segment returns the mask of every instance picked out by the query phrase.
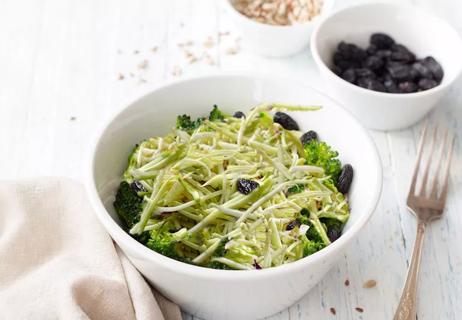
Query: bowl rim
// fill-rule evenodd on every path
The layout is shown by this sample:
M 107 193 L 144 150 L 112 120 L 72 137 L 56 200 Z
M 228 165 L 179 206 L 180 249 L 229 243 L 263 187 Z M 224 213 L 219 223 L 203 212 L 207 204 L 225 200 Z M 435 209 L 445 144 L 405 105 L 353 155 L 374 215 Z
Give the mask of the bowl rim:
M 312 26 L 313 24 L 317 24 L 323 17 L 327 16 L 331 13 L 334 6 L 335 0 L 324 0 L 322 5 L 321 12 L 312 19 L 312 20 L 300 23 L 297 23 L 289 25 L 274 25 L 261 22 L 255 20 L 239 12 L 231 2 L 232 0 L 223 0 L 225 8 L 233 15 L 239 19 L 248 21 L 254 25 L 258 27 L 262 27 L 263 28 L 267 27 L 274 30 L 286 30 L 300 28 L 304 28 L 308 26 Z
M 320 91 L 301 81 L 295 81 L 289 78 L 281 77 L 276 78 L 296 85 L 308 87 L 343 110 L 345 116 L 358 127 L 364 135 L 367 144 L 372 151 L 374 160 L 373 167 L 374 175 L 370 181 L 375 182 L 371 187 L 375 191 L 369 202 L 368 206 L 362 210 L 364 214 L 337 240 L 325 248 L 307 257 L 281 266 L 258 270 L 222 270 L 203 267 L 185 263 L 167 257 L 148 248 L 134 239 L 116 223 L 104 206 L 98 194 L 94 178 L 95 156 L 102 138 L 106 131 L 121 114 L 128 108 L 158 91 L 165 90 L 184 83 L 205 80 L 213 81 L 218 78 L 244 78 L 256 81 L 274 81 L 275 77 L 268 74 L 257 73 L 227 72 L 220 72 L 214 74 L 186 77 L 182 79 L 170 81 L 154 87 L 116 110 L 108 120 L 104 122 L 96 133 L 94 141 L 90 145 L 85 176 L 85 187 L 93 209 L 98 219 L 105 229 L 116 242 L 121 241 L 135 254 L 152 263 L 160 265 L 164 268 L 175 269 L 175 272 L 198 278 L 230 281 L 239 280 L 268 278 L 307 268 L 311 264 L 321 261 L 325 257 L 330 255 L 349 243 L 352 239 L 365 225 L 377 207 L 382 190 L 382 165 L 377 148 L 370 134 L 351 113 L 335 100 Z
M 324 62 L 319 53 L 317 45 L 320 31 L 325 24 L 335 19 L 340 15 L 351 12 L 360 8 L 380 6 L 386 6 L 403 9 L 412 9 L 415 14 L 423 15 L 428 17 L 435 22 L 442 25 L 454 35 L 462 52 L 462 38 L 453 26 L 438 16 L 432 14 L 426 10 L 411 4 L 393 3 L 380 1 L 376 2 L 354 5 L 337 11 L 330 15 L 323 18 L 314 28 L 310 42 L 310 47 L 311 53 L 317 66 L 328 73 L 337 83 L 342 83 L 346 86 L 359 93 L 365 93 L 380 97 L 386 97 L 394 99 L 405 99 L 417 97 L 424 97 L 445 89 L 454 83 L 459 77 L 462 72 L 462 63 L 459 63 L 459 67 L 452 78 L 428 90 L 411 93 L 392 93 L 376 91 L 360 87 L 343 79 L 332 71 Z

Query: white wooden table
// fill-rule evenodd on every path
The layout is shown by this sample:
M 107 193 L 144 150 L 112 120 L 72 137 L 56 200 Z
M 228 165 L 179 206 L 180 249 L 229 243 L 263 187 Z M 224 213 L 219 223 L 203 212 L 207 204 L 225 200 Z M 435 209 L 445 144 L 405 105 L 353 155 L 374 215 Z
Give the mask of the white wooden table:
M 217 0 L 179 0 L 171 1 L 149 0 L 78 0 L 0 0 L 0 179 L 11 179 L 41 176 L 66 176 L 81 179 L 88 144 L 99 125 L 127 101 L 167 81 L 185 76 L 204 74 L 220 71 L 249 71 L 270 72 L 303 80 L 322 90 L 323 86 L 308 50 L 292 58 L 281 60 L 265 59 L 244 51 L 231 55 L 228 50 L 236 46 L 236 31 Z M 384 169 L 383 194 L 377 210 L 355 243 L 347 250 L 339 263 L 318 286 L 292 307 L 268 319 L 391 319 L 403 284 L 415 234 L 415 220 L 406 210 L 404 201 L 414 161 L 420 126 L 397 132 L 372 132 L 379 149 Z M 462 157 L 460 141 L 462 137 L 462 80 L 453 90 L 430 117 L 432 123 L 444 124 L 458 134 L 453 165 L 448 206 L 444 219 L 433 224 L 428 230 L 423 256 L 419 294 L 419 320 L 462 319 L 462 202 L 460 191 L 462 187 Z M 414 5 L 421 5 L 444 17 L 462 32 L 462 2 L 458 0 L 413 0 Z M 195 42 L 188 50 L 201 61 L 190 64 L 178 44 Z M 378 283 L 375 289 L 363 289 L 363 282 L 374 278 Z M 338 8 L 362 1 L 341 0 Z M 206 49 L 203 44 L 210 36 L 214 45 Z M 145 58 L 148 62 L 147 67 L 139 66 Z M 330 307 L 336 308 L 336 316 L 331 314 Z M 356 311 L 356 307 L 364 308 L 364 313 Z M 185 314 L 186 320 L 195 318 Z M 343 285 L 348 278 L 350 286 Z M 217 35 L 229 31 L 229 35 Z

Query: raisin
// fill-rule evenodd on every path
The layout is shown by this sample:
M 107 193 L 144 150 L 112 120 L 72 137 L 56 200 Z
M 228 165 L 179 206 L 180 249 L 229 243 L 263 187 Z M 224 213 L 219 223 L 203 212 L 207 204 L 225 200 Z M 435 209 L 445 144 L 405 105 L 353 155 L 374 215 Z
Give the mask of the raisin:
M 318 136 L 316 132 L 312 130 L 309 131 L 303 134 L 300 138 L 300 140 L 303 145 L 307 144 L 311 141 L 313 140 L 317 140 L 318 138 Z
M 351 68 L 349 68 L 342 73 L 341 77 L 345 80 L 351 83 L 354 83 L 356 80 L 356 76 L 355 69 Z
M 336 224 L 332 224 L 327 227 L 327 232 L 326 232 L 329 239 L 332 242 L 336 241 L 341 235 L 342 233 L 342 226 L 338 223 L 334 223 Z
M 358 84 L 360 87 L 376 91 L 385 92 L 387 91 L 385 87 L 382 83 L 375 79 L 367 78 L 362 78 L 358 80 Z
M 404 81 L 406 82 L 401 82 L 398 86 L 400 94 L 401 93 L 412 93 L 417 91 L 418 89 L 418 88 L 417 84 L 411 81 Z
M 237 190 L 241 193 L 247 195 L 250 193 L 260 185 L 256 182 L 251 180 L 245 179 L 238 179 L 237 184 Z
M 440 83 L 444 75 L 444 74 L 443 70 L 441 66 L 433 57 L 430 56 L 423 59 L 422 62 L 432 73 L 435 80 L 439 83 Z
M 396 83 L 391 79 L 385 79 L 384 81 L 384 85 L 387 91 L 387 92 L 392 93 L 399 93 L 398 87 Z
M 349 59 L 344 57 L 340 52 L 336 52 L 334 55 L 333 59 L 334 65 L 338 67 L 341 70 L 345 70 L 349 68 L 353 68 L 361 66 L 359 65 L 361 64 L 357 61 L 353 61 Z
M 342 68 L 338 67 L 340 66 L 334 65 L 332 68 L 332 70 L 335 74 L 339 76 L 341 75 L 343 71 Z
M 418 85 L 420 89 L 424 90 L 428 90 L 437 86 L 438 84 L 436 80 L 423 78 L 419 80 Z
M 377 46 L 373 44 L 369 45 L 366 49 L 366 53 L 369 55 L 374 55 L 378 50 Z
M 245 114 L 243 112 L 239 111 L 238 111 L 234 113 L 233 117 L 236 118 L 245 118 Z
M 367 57 L 363 64 L 364 67 L 371 70 L 379 70 L 384 64 L 384 63 L 383 59 L 377 56 L 371 56 Z
M 387 49 L 391 47 L 395 42 L 393 39 L 393 38 L 386 34 L 382 33 L 375 33 L 371 35 L 370 39 L 370 43 L 376 46 L 380 49 Z
M 379 57 L 380 58 L 384 58 L 386 59 L 390 57 L 392 52 L 390 51 L 392 50 L 377 50 L 375 54 L 375 56 Z
M 387 70 L 392 78 L 397 81 L 401 81 L 412 80 L 414 76 L 412 72 L 411 73 L 412 68 L 408 65 L 397 63 L 389 63 L 387 66 Z
M 401 61 L 399 62 L 409 63 L 415 61 L 415 54 L 411 52 L 408 48 L 403 45 L 399 44 L 396 44 L 392 46 L 392 52 L 390 58 L 395 61 Z
M 349 190 L 353 179 L 353 167 L 349 164 L 345 164 L 347 165 L 344 165 L 339 176 L 337 183 L 337 187 L 338 191 L 344 194 L 348 193 Z
M 254 261 L 253 266 L 254 266 L 256 270 L 261 270 L 262 268 L 254 258 Z
M 292 221 L 286 226 L 286 230 L 291 230 L 301 225 L 301 223 L 299 219 L 296 219 Z
M 136 180 L 134 181 L 130 184 L 131 189 L 136 192 L 146 192 L 146 190 L 141 182 L 140 182 Z
M 370 69 L 366 68 L 358 68 L 354 70 L 357 77 L 358 78 L 375 78 L 376 76 L 374 72 Z
M 299 130 L 299 126 L 298 125 L 293 118 L 291 118 L 288 114 L 281 112 L 276 112 L 276 113 L 273 118 L 273 121 L 276 123 L 280 124 L 284 129 L 289 130 Z
M 340 53 L 343 58 L 347 60 L 360 61 L 366 57 L 367 55 L 366 51 L 353 44 L 349 44 L 342 41 L 343 42 L 340 42 L 337 48 L 338 52 Z
M 420 77 L 429 79 L 433 79 L 433 74 L 429 68 L 421 61 L 416 61 L 412 66 L 413 69 L 417 71 Z

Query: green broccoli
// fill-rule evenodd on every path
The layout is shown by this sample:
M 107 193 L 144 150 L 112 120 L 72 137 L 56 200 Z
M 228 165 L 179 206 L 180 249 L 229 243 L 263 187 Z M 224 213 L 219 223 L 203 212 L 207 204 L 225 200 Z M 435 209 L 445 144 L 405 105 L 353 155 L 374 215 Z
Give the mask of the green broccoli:
M 310 240 L 316 242 L 322 243 L 325 241 L 323 241 L 321 236 L 316 228 L 310 220 L 309 217 L 310 217 L 310 213 L 308 209 L 304 208 L 300 211 L 300 216 L 298 219 L 300 220 L 301 224 L 307 225 L 310 227 L 306 233 L 306 237 Z
M 178 241 L 174 239 L 171 233 L 167 231 L 161 232 L 155 230 L 151 232 L 151 238 L 147 242 L 147 247 L 165 256 L 184 262 L 188 262 L 182 254 L 180 253 Z
M 177 117 L 176 126 L 176 128 L 179 129 L 183 130 L 187 132 L 191 132 L 198 128 L 203 122 L 205 118 L 199 118 L 195 120 L 191 120 L 191 117 L 188 115 L 181 115 Z
M 215 251 L 212 255 L 212 259 L 214 257 L 223 257 L 226 253 L 225 245 L 230 240 L 226 237 L 222 239 L 221 239 L 219 245 Z M 235 270 L 230 267 L 229 266 L 217 261 L 212 261 L 205 265 L 205 266 L 209 268 L 219 269 L 226 270 Z
M 218 105 L 214 105 L 212 110 L 209 115 L 209 120 L 211 121 L 215 121 L 220 120 L 221 122 L 224 118 L 224 115 L 221 110 L 216 106 Z
M 134 239 L 143 244 L 146 245 L 151 236 L 149 231 L 145 231 L 140 234 L 137 234 L 131 235 Z
M 220 240 L 220 244 L 219 245 L 212 255 L 212 257 L 222 257 L 225 255 L 226 251 L 225 247 L 226 243 L 230 240 L 226 237 L 225 237 Z
M 341 171 L 341 163 L 339 159 L 337 159 L 338 155 L 338 152 L 334 150 L 324 142 L 319 141 L 314 139 L 304 145 L 306 162 L 308 165 L 312 165 L 320 167 L 324 169 L 326 175 L 329 175 L 335 184 L 336 184 Z
M 153 232 L 150 239 L 148 240 L 147 245 L 150 249 L 169 257 L 176 256 L 177 254 L 175 248 L 176 241 L 175 241 L 170 233 L 166 232 L 163 233 Z
M 310 227 L 306 233 L 307 238 L 312 241 L 317 242 L 323 243 L 323 242 L 322 238 L 317 230 L 310 221 L 308 224 Z
M 310 213 L 309 213 L 308 209 L 304 208 L 300 211 L 300 217 L 298 219 L 300 220 L 301 224 L 310 225 L 309 217 Z
M 324 248 L 325 246 L 326 245 L 322 241 L 312 241 L 308 240 L 303 242 L 303 256 L 305 257 L 314 253 Z
M 142 210 L 142 197 L 138 196 L 137 192 L 133 190 L 128 182 L 124 181 L 120 183 L 120 184 L 116 194 L 115 200 L 113 204 L 116 212 L 119 218 L 126 228 L 131 228 L 139 217 L 140 213 Z
M 217 261 L 213 261 L 204 266 L 208 268 L 209 268 L 225 270 L 235 270 L 230 267 L 229 266 Z
M 289 188 L 287 189 L 289 190 L 287 190 L 289 194 L 293 194 L 300 193 L 305 189 L 305 185 L 301 184 L 297 184 Z

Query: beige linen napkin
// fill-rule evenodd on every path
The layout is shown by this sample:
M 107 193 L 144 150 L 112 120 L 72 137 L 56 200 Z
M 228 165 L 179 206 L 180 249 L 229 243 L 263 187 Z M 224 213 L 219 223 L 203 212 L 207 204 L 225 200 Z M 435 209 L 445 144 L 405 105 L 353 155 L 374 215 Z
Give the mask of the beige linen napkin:
M 181 320 L 181 314 L 178 307 L 155 292 L 153 292 L 143 278 L 118 248 L 113 243 L 110 237 L 98 222 L 89 205 L 82 186 L 74 180 L 61 179 L 45 179 L 16 183 L 0 183 L 0 319 L 118 319 Z

